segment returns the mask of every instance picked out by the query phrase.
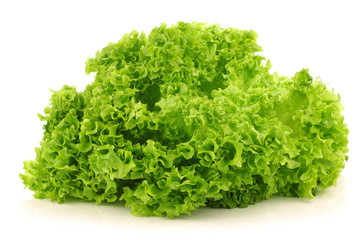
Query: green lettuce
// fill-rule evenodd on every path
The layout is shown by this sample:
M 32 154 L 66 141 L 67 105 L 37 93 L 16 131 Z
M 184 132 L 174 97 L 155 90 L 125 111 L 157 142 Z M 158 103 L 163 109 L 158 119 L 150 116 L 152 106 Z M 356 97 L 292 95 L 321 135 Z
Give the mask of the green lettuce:
M 271 63 L 257 53 L 262 49 L 256 43 L 257 36 L 255 32 L 198 23 L 180 22 L 172 26 L 162 25 L 153 29 L 149 35 L 135 31 L 125 35 L 116 43 L 111 43 L 86 61 L 86 73 L 96 72 L 95 80 L 79 93 L 75 87 L 64 86 L 60 91 L 54 91 L 44 115 L 38 115 L 44 123 L 44 136 L 36 153 L 36 159 L 24 162 L 25 173 L 19 175 L 26 186 L 33 191 L 35 198 L 48 198 L 62 203 L 71 197 L 96 203 L 122 201 L 138 216 L 165 216 L 171 218 L 184 214 L 188 214 L 202 206 L 234 208 L 247 206 L 268 198 L 272 195 L 312 198 L 320 191 L 335 184 L 347 158 L 348 130 L 341 113 L 343 109 L 339 96 L 328 90 L 325 84 L 312 78 L 306 69 L 299 71 L 292 77 L 285 77 L 270 73 Z

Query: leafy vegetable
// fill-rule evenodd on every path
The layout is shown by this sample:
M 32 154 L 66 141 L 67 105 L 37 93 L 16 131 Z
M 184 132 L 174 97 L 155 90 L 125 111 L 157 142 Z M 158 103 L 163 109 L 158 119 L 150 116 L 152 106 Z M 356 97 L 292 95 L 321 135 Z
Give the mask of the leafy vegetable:
M 188 214 L 202 206 L 223 207 L 244 207 L 274 195 L 312 198 L 320 190 L 335 184 L 347 158 L 348 131 L 341 113 L 340 97 L 329 91 L 322 82 L 312 79 L 307 70 L 302 70 L 290 78 L 269 73 L 270 61 L 263 65 L 265 58 L 254 53 L 261 51 L 261 47 L 257 45 L 255 32 L 198 23 L 178 23 L 170 27 L 164 24 L 154 28 L 148 36 L 132 31 L 116 43 L 111 43 L 86 62 L 86 73 L 96 72 L 95 80 L 82 92 L 77 92 L 75 87 L 64 86 L 60 91 L 54 91 L 44 116 L 38 115 L 45 122 L 43 139 L 35 160 L 24 162 L 25 174 L 20 175 L 25 185 L 34 192 L 35 198 L 49 198 L 63 203 L 70 197 L 98 203 L 124 200 L 134 215 L 149 216 L 154 215 L 172 218 L 183 213 Z

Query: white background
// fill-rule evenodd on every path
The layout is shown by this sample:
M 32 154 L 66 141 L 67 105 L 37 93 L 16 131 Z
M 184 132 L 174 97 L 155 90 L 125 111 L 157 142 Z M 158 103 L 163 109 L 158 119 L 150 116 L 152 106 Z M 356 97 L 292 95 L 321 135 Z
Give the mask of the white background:
M 146 239 L 217 239 L 221 238 L 282 239 L 360 239 L 359 228 L 359 153 L 360 143 L 359 118 L 360 92 L 359 88 L 360 52 L 360 8 L 356 1 L 224 1 L 129 1 L 122 1 L 26 1 L 0 1 L 0 148 L 1 152 L 0 179 L 1 194 L 0 199 L 1 239 Z M 22 173 L 23 160 L 35 159 L 35 150 L 42 137 L 42 125 L 37 116 L 47 106 L 51 89 L 58 90 L 65 84 L 77 86 L 79 91 L 92 81 L 93 76 L 86 76 L 84 70 L 85 60 L 110 42 L 115 42 L 133 29 L 147 33 L 162 22 L 171 24 L 181 21 L 219 23 L 223 26 L 256 31 L 259 36 L 258 42 L 264 49 L 262 55 L 270 59 L 273 65 L 273 71 L 290 76 L 303 68 L 308 68 L 314 77 L 318 76 L 342 95 L 342 103 L 346 109 L 343 113 L 349 128 L 349 159 L 336 187 L 332 187 L 312 200 L 275 197 L 244 209 L 218 209 L 202 208 L 191 216 L 172 220 L 156 217 L 144 218 L 134 217 L 121 203 L 96 206 L 92 203 L 73 202 L 60 205 L 46 200 L 34 200 L 31 191 L 25 189 L 17 174 Z

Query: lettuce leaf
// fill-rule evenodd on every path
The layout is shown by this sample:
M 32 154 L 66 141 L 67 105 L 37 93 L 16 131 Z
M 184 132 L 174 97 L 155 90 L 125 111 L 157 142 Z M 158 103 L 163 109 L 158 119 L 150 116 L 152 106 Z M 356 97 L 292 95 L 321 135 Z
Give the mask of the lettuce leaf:
M 40 147 L 36 149 L 36 159 L 24 162 L 25 173 L 19 175 L 26 186 L 33 191 L 35 198 L 49 198 L 61 203 L 70 198 L 77 198 L 85 201 L 104 202 L 126 201 L 126 205 L 136 216 L 165 216 L 171 218 L 190 213 L 202 206 L 221 207 L 245 207 L 274 195 L 312 198 L 321 190 L 334 185 L 347 159 L 348 130 L 341 112 L 340 96 L 327 89 L 325 84 L 312 78 L 306 69 L 299 71 L 292 78 L 270 73 L 271 63 L 256 53 L 262 50 L 256 43 L 257 36 L 255 32 L 198 23 L 180 22 L 172 26 L 163 25 L 154 28 L 148 36 L 134 31 L 125 35 L 116 43 L 111 43 L 86 61 L 86 73 L 96 72 L 94 81 L 79 93 L 75 87 L 64 86 L 60 91 L 54 91 L 44 115 L 38 115 L 44 123 L 44 135 Z

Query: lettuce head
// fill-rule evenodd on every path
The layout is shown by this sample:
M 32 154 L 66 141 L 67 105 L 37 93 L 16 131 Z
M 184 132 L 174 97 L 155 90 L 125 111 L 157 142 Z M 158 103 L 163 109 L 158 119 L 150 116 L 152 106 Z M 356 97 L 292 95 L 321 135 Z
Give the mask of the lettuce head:
M 306 69 L 298 71 L 291 78 L 269 73 L 271 66 L 269 61 L 256 53 L 262 50 L 256 41 L 257 36 L 255 32 L 198 23 L 180 22 L 172 26 L 162 25 L 153 29 L 149 35 L 135 31 L 125 35 L 116 43 L 111 43 L 86 61 L 86 73 L 96 73 L 93 82 L 82 91 L 77 91 L 75 87 L 65 86 L 60 91 L 53 91 L 49 105 L 39 117 L 44 123 L 44 135 L 36 154 L 36 159 L 24 162 L 25 173 L 20 175 L 25 185 L 34 192 L 34 198 L 48 198 L 63 203 L 70 197 L 98 203 L 124 201 L 136 216 L 166 216 L 170 218 L 189 213 L 203 206 L 234 208 L 247 206 L 268 198 L 272 195 L 312 198 L 321 190 L 334 185 L 347 159 L 348 130 L 344 121 L 340 96 L 329 90 L 324 83 L 311 77 Z

